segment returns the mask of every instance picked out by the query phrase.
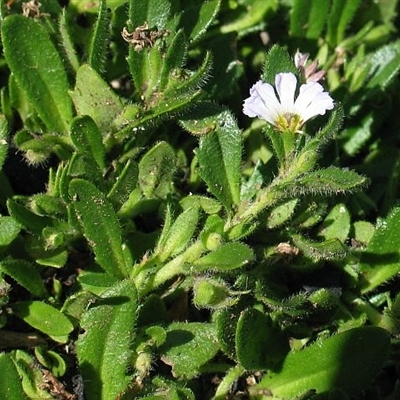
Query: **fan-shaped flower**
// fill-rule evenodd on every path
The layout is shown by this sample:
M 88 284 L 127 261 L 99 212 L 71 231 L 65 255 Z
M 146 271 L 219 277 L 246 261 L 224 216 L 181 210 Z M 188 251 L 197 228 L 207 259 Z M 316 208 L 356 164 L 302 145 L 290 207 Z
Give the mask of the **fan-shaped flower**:
M 295 95 L 297 87 L 297 77 L 292 73 L 281 73 L 276 75 L 275 82 L 275 88 L 271 85 L 262 81 L 258 81 L 250 90 L 250 97 L 245 100 L 243 106 L 243 110 L 244 114 L 250 117 L 257 117 L 265 120 L 283 132 L 286 131 L 299 132 L 305 122 L 317 115 L 324 115 L 327 110 L 333 109 L 334 105 L 333 100 L 320 84 L 316 82 L 311 82 L 301 85 L 299 89 L 299 94 L 295 100 Z

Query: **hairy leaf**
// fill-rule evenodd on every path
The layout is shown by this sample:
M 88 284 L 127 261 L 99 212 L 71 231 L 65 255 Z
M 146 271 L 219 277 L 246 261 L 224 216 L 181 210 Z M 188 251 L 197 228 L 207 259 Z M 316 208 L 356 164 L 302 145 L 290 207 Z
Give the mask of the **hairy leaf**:
M 263 64 L 263 72 L 261 77 L 263 81 L 272 85 L 275 85 L 275 78 L 278 73 L 286 72 L 290 72 L 296 75 L 299 74 L 297 70 L 292 59 L 288 53 L 282 46 L 274 45 L 269 51 Z
M 215 250 L 196 260 L 193 264 L 198 271 L 205 270 L 214 270 L 227 271 L 242 267 L 254 259 L 253 251 L 246 245 L 238 242 L 231 242 L 220 246 Z
M 74 119 L 71 126 L 71 138 L 78 152 L 94 159 L 102 171 L 105 167 L 105 149 L 102 140 L 102 135 L 92 118 L 88 116 L 81 116 Z
M 311 39 L 319 39 L 325 25 L 327 19 L 330 4 L 328 1 L 324 2 L 317 0 L 312 0 L 305 2 L 301 0 L 294 0 L 293 7 L 291 14 L 290 25 L 290 34 L 296 38 L 301 38 L 305 37 Z
M 241 155 L 242 151 L 242 142 L 241 133 L 232 115 L 229 111 L 219 110 L 216 106 L 215 112 L 216 125 L 214 130 L 201 137 L 199 147 L 197 154 L 200 167 L 200 173 L 202 177 L 207 184 L 209 191 L 230 211 L 233 205 L 238 204 L 240 200 Z
M 99 6 L 99 11 L 97 20 L 94 26 L 88 52 L 88 63 L 97 73 L 101 74 L 103 73 L 107 55 L 108 47 L 110 36 L 110 18 L 111 20 L 110 10 L 107 5 L 106 0 L 101 0 Z
M 0 216 L 0 248 L 9 245 L 18 235 L 20 231 L 21 227 L 21 225 L 13 218 L 9 216 Z
M 293 182 L 287 184 L 282 187 L 290 196 L 303 196 L 308 194 L 317 195 L 328 195 L 339 194 L 359 190 L 367 183 L 367 179 L 353 171 L 332 167 L 318 170 L 301 175 Z
M 21 382 L 20 376 L 17 369 L 15 364 L 10 355 L 3 353 L 0 356 L 0 369 L 2 372 L 0 375 L 0 384 L 2 399 L 7 400 L 25 400 L 28 398 L 24 393 Z
M 24 91 L 40 117 L 46 125 L 49 130 L 62 134 L 67 134 L 72 117 L 72 104 L 68 94 L 68 83 L 66 74 L 59 55 L 44 28 L 34 20 L 20 15 L 11 15 L 2 22 L 2 36 L 5 56 L 9 66 L 18 84 Z
M 331 10 L 328 18 L 327 31 L 327 40 L 331 47 L 334 47 L 340 44 L 344 37 L 345 30 L 347 29 L 361 3 L 361 0 L 333 0 Z
M 166 341 L 159 350 L 162 355 L 162 360 L 167 364 L 171 366 L 174 376 L 179 377 L 185 377 L 190 379 L 199 374 L 201 370 L 201 366 L 213 358 L 219 350 L 219 344 L 216 337 L 215 327 L 213 324 L 201 323 L 171 323 L 168 328 Z
M 77 351 L 80 368 L 85 384 L 85 395 L 88 400 L 105 400 L 118 398 L 128 387 L 130 383 L 130 377 L 126 374 L 133 356 L 132 343 L 134 336 L 134 329 L 138 304 L 137 299 L 137 292 L 133 281 L 125 280 L 120 282 L 102 294 L 99 300 L 83 314 L 81 326 L 84 331 L 79 337 L 77 343 Z
M 355 393 L 369 386 L 371 381 L 381 368 L 388 354 L 390 339 L 388 332 L 383 329 L 375 327 L 364 327 L 349 330 L 318 342 L 300 351 L 290 353 L 286 358 L 278 371 L 266 374 L 260 383 L 250 388 L 251 393 L 255 395 L 259 391 L 268 391 L 278 398 L 293 398 L 311 389 L 315 389 L 317 394 L 326 393 L 337 388 L 347 393 Z
M 172 184 L 172 177 L 175 172 L 176 164 L 176 157 L 173 149 L 167 142 L 160 142 L 145 154 L 142 158 L 139 164 L 139 183 L 144 195 L 148 198 L 155 196 L 156 197 L 164 198 L 171 192 Z
M 394 208 L 387 218 L 378 220 L 375 232 L 365 250 L 361 256 L 360 265 L 361 275 L 360 286 L 362 293 L 370 292 L 380 285 L 388 281 L 400 272 L 400 238 L 399 234 L 400 224 L 400 208 Z
M 123 110 L 123 106 L 122 101 L 96 71 L 87 64 L 83 64 L 78 70 L 76 78 L 75 89 L 69 93 L 80 116 L 87 115 L 93 119 L 103 135 L 111 130 L 112 124 L 114 120 Z
M 41 298 L 47 298 L 48 294 L 44 284 L 41 276 L 37 269 L 29 262 L 25 260 L 8 259 L 6 260 L 0 261 L 0 271 L 5 274 L 11 277 L 22 286 L 35 296 Z
M 121 230 L 118 220 L 112 206 L 103 193 L 98 190 L 94 185 L 87 181 L 79 179 L 71 181 L 69 190 L 78 218 L 82 224 L 85 236 L 88 240 L 96 256 L 96 260 L 99 264 L 110 276 L 122 278 L 128 275 L 127 267 L 122 249 Z
M 16 315 L 34 328 L 50 336 L 55 340 L 64 343 L 67 341 L 69 333 L 73 331 L 73 326 L 69 319 L 57 309 L 50 305 L 40 301 L 31 301 L 22 301 L 12 304 L 11 308 Z
M 247 309 L 241 313 L 238 322 L 236 333 L 236 354 L 241 365 L 248 370 L 256 370 L 270 368 L 279 361 L 283 359 L 286 354 L 289 350 L 288 340 L 285 336 L 279 329 L 272 326 L 269 318 L 260 311 L 253 309 Z

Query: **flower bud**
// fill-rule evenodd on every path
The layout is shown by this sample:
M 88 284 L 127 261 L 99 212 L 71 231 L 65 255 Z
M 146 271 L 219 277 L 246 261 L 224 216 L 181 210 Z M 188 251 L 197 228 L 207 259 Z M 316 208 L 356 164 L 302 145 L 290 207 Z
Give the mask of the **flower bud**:
M 229 295 L 229 290 L 226 284 L 216 280 L 203 277 L 194 282 L 194 294 L 193 301 L 196 307 L 203 308 L 209 308 L 216 309 L 226 307 L 231 304 L 233 299 Z

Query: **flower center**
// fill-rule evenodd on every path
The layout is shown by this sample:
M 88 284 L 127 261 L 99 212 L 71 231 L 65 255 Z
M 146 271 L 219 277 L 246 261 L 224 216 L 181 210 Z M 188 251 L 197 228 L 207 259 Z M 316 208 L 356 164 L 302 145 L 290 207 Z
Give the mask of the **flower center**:
M 297 114 L 287 113 L 282 114 L 278 115 L 275 121 L 275 126 L 282 132 L 290 131 L 294 133 L 299 132 L 304 123 L 301 116 Z

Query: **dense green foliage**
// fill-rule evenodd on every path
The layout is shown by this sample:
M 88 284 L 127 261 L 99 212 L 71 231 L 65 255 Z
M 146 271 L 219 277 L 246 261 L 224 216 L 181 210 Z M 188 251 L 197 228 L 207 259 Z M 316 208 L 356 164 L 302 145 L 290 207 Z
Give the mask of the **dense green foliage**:
M 400 45 L 397 0 L 78 0 L 0 1 L 1 46 L 0 67 L 0 393 L 1 399 L 73 399 L 80 400 L 153 399 L 377 399 L 394 400 L 400 398 L 398 343 L 400 331 L 400 155 L 399 94 Z M 335 102 L 334 109 L 307 122 L 301 132 L 281 131 L 260 119 L 250 119 L 242 113 L 242 103 L 257 79 L 273 85 L 278 73 L 293 73 L 303 84 L 308 75 L 293 61 L 297 48 L 327 72 L 322 84 Z

